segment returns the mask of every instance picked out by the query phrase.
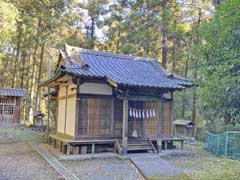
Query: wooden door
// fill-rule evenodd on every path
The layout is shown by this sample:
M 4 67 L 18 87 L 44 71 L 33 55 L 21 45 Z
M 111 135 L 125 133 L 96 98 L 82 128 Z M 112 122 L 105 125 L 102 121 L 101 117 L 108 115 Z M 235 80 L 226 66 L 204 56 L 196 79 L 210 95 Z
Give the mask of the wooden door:
M 111 136 L 112 134 L 113 116 L 112 97 L 82 97 L 84 98 L 80 98 L 79 117 L 79 135 L 96 136 L 102 136 L 106 137 L 107 136 Z
M 173 129 L 172 124 L 172 102 L 164 102 L 163 105 L 163 124 L 162 122 L 163 126 L 163 137 L 170 138 L 168 137 L 172 137 L 173 133 L 172 132 L 172 127 Z
M 1 125 L 5 125 L 12 124 L 13 123 L 14 115 L 15 102 L 13 98 L 1 98 L 0 101 L 0 123 Z
M 144 136 L 147 137 L 156 137 L 157 135 L 159 116 L 157 113 L 158 111 L 158 106 L 157 102 L 152 102 L 148 101 L 150 102 L 144 102 L 144 108 L 150 110 L 151 108 L 152 112 L 154 109 L 155 114 L 154 116 L 147 118 L 144 119 Z

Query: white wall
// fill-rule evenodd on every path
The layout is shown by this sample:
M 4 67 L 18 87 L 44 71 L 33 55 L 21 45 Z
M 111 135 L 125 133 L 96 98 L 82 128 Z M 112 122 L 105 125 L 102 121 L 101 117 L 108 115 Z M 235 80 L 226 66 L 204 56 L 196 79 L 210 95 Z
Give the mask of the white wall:
M 106 84 L 100 83 L 84 83 L 80 85 L 80 93 L 94 94 L 103 95 L 112 95 L 112 87 Z
M 59 88 L 58 96 L 59 100 L 58 98 L 58 113 L 57 132 L 59 132 L 67 135 L 74 136 L 75 134 L 75 122 L 76 104 L 76 85 L 72 84 L 69 84 L 68 87 L 67 96 L 71 95 L 71 97 L 68 97 L 67 100 L 67 105 L 66 102 L 66 86 L 63 86 Z M 65 124 L 66 122 L 66 127 L 65 129 Z M 66 121 L 65 122 L 65 117 L 66 117 Z
M 76 97 L 70 97 L 72 98 L 68 98 L 67 105 L 67 114 L 66 118 L 67 116 L 66 123 L 66 134 L 73 136 L 75 135 L 75 119 L 76 113 L 75 115 L 76 111 Z
M 65 99 L 61 99 L 63 100 L 58 100 L 58 114 L 57 118 L 58 116 L 57 125 L 57 132 L 64 133 L 65 121 L 65 103 L 66 103 Z

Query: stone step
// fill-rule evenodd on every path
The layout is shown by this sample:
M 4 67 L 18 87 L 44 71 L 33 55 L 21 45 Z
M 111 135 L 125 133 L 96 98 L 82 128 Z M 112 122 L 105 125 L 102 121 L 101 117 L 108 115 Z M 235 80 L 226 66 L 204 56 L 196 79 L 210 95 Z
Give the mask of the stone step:
M 147 147 L 139 146 L 128 146 L 127 150 L 130 151 L 144 151 L 153 150 L 152 147 L 146 146 Z
M 148 143 L 128 143 L 128 146 L 150 146 L 150 144 Z

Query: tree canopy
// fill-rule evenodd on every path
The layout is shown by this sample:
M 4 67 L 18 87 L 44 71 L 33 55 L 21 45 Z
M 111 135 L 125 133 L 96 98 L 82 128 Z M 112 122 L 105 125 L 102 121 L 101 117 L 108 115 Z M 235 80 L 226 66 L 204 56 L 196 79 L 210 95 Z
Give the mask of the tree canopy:
M 0 79 L 1 87 L 22 87 L 28 90 L 29 98 L 24 104 L 24 120 L 28 121 L 35 110 L 42 109 L 46 112 L 46 101 L 42 98 L 43 91 L 37 87 L 38 83 L 52 75 L 58 58 L 58 50 L 62 48 L 65 43 L 75 46 L 92 49 L 155 58 L 169 71 L 191 79 L 197 84 L 194 88 L 175 93 L 175 118 L 182 118 L 191 117 L 201 126 L 208 128 L 213 128 L 239 124 L 240 112 L 239 86 L 240 26 L 240 0 L 209 1 L 203 0 L 196 1 L 188 0 L 141 0 L 137 1 L 131 0 L 122 1 L 98 0 L 83 1 L 73 0 L 41 0 L 1 0 L 0 25 L 0 68 L 1 72 Z

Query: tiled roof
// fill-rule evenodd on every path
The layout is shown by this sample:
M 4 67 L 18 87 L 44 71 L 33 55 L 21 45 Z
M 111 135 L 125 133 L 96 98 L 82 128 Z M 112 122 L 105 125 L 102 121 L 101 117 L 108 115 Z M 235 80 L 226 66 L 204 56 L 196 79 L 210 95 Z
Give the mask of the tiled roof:
M 78 76 L 97 77 L 107 78 L 111 80 L 120 85 L 133 86 L 142 86 L 149 87 L 181 89 L 187 86 L 191 86 L 192 84 L 189 80 L 179 77 L 177 77 L 163 69 L 162 67 L 156 60 L 119 54 L 112 53 L 79 48 L 66 45 L 65 50 L 61 51 L 61 53 L 66 63 L 66 64 L 60 69 L 66 73 L 71 74 Z
M 26 90 L 24 89 L 8 88 L 0 88 L 0 96 L 14 96 L 23 97 L 27 95 Z

